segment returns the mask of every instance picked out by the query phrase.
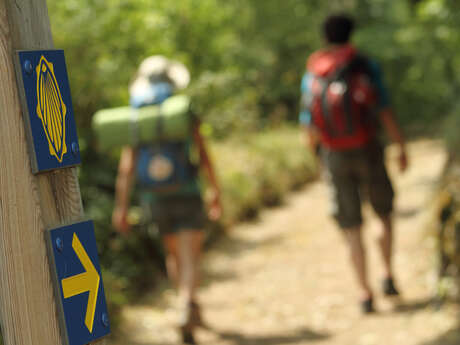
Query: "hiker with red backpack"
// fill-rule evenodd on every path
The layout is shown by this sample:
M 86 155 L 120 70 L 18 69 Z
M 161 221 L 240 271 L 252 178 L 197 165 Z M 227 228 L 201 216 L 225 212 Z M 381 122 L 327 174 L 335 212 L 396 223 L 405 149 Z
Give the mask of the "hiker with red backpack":
M 129 233 L 128 213 L 131 191 L 136 180 L 141 192 L 140 197 L 144 207 L 156 225 L 162 238 L 166 253 L 166 264 L 168 276 L 174 284 L 178 291 L 180 315 L 179 330 L 184 344 L 195 344 L 194 332 L 197 327 L 204 326 L 196 294 L 199 283 L 199 265 L 204 235 L 204 228 L 207 218 L 217 220 L 221 214 L 220 192 L 211 160 L 207 152 L 205 142 L 200 132 L 200 120 L 191 110 L 189 97 L 179 92 L 189 84 L 190 74 L 183 64 L 157 55 L 145 59 L 140 66 L 137 75 L 130 88 L 131 106 L 100 111 L 94 117 L 94 130 L 98 134 L 100 145 L 108 148 L 123 146 L 120 159 L 116 184 L 115 206 L 112 218 L 113 226 L 121 233 Z M 210 204 L 206 215 L 200 185 L 199 172 L 200 168 L 210 183 Z
M 383 127 L 388 135 L 399 147 L 399 165 L 401 171 L 405 171 L 408 165 L 404 139 L 396 122 L 378 64 L 358 51 L 349 41 L 354 28 L 354 20 L 346 15 L 334 15 L 327 18 L 323 25 L 323 34 L 327 44 L 325 48 L 312 54 L 307 61 L 307 70 L 302 81 L 302 95 L 300 121 L 305 130 L 310 147 L 317 155 L 321 155 L 324 164 L 327 169 L 327 175 L 334 192 L 333 214 L 339 226 L 343 230 L 349 247 L 352 266 L 356 276 L 360 291 L 360 306 L 364 313 L 374 312 L 373 294 L 368 281 L 366 262 L 366 253 L 361 236 L 362 220 L 361 206 L 364 192 L 381 221 L 381 230 L 378 241 L 384 264 L 384 276 L 382 282 L 383 293 L 387 296 L 399 295 L 395 282 L 392 264 L 393 244 L 393 225 L 392 218 L 394 191 L 385 166 L 383 147 L 379 139 L 379 127 Z

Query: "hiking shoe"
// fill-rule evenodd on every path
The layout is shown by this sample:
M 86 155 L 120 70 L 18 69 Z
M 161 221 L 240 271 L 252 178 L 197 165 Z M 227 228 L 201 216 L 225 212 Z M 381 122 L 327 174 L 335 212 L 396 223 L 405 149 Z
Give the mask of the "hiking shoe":
M 392 278 L 388 278 L 384 279 L 382 284 L 384 296 L 397 296 L 399 295 L 399 291 L 396 288 L 394 284 L 394 282 Z
M 209 326 L 204 322 L 202 317 L 200 305 L 194 301 L 193 300 L 190 304 L 190 322 L 193 326 L 200 327 L 204 329 L 209 329 Z
M 197 344 L 194 337 L 192 330 L 188 327 L 182 326 L 184 327 L 180 327 L 180 331 L 182 339 L 182 343 L 188 345 L 195 345 Z
M 371 297 L 361 302 L 361 310 L 363 314 L 370 314 L 375 312 L 374 306 L 373 303 L 373 298 Z
M 200 327 L 207 328 L 203 322 L 199 305 L 195 302 L 191 301 L 184 306 L 181 313 L 179 324 L 180 325 L 179 329 L 181 336 L 183 344 L 192 345 L 196 344 L 193 332 L 196 327 Z

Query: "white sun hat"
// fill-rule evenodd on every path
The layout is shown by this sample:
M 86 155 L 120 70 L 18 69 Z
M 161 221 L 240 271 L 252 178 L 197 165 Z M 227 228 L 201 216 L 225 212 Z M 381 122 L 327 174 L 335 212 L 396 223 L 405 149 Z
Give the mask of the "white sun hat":
M 150 82 L 157 80 L 167 81 L 171 82 L 176 90 L 180 90 L 186 88 L 190 82 L 190 74 L 185 65 L 177 61 L 171 60 L 161 55 L 154 55 L 156 56 L 151 56 L 142 61 L 139 67 L 135 81 L 132 83 L 134 84 L 138 81 L 144 84 L 146 79 Z
M 181 63 L 167 58 L 161 55 L 155 55 L 147 58 L 140 64 L 136 76 L 129 89 L 132 105 L 137 106 L 160 103 L 175 92 L 183 89 L 187 87 L 190 81 L 190 74 L 187 68 Z

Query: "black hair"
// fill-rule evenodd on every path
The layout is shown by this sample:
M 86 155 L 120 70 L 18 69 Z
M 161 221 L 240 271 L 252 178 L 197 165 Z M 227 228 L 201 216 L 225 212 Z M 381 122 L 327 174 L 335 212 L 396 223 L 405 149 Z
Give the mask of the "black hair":
M 328 43 L 337 44 L 343 44 L 348 42 L 353 31 L 355 26 L 355 23 L 353 18 L 345 14 L 339 14 L 335 15 L 332 15 L 327 18 L 326 19 L 323 24 L 323 32 L 324 36 Z

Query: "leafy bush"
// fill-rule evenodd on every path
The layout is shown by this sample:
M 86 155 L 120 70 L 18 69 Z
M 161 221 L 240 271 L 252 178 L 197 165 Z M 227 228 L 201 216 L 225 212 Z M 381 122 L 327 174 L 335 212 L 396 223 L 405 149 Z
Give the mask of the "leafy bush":
M 442 124 L 442 132 L 446 141 L 449 150 L 452 156 L 458 158 L 459 154 L 458 149 L 460 146 L 460 137 L 458 134 L 460 126 L 460 104 L 458 104 L 446 118 Z
M 294 120 L 298 111 L 299 85 L 307 56 L 323 45 L 321 38 L 321 22 L 331 11 L 348 11 L 356 16 L 358 27 L 354 40 L 357 46 L 380 62 L 385 73 L 385 79 L 391 91 L 392 101 L 404 124 L 409 125 L 418 131 L 430 131 L 433 123 L 446 114 L 455 102 L 460 89 L 460 64 L 457 51 L 460 41 L 460 6 L 457 2 L 440 0 L 406 1 L 357 0 L 345 2 L 341 1 L 267 0 L 263 1 L 185 0 L 170 1 L 126 0 L 95 1 L 91 0 L 48 0 L 49 8 L 56 47 L 65 48 L 80 136 L 87 139 L 92 114 L 99 109 L 128 103 L 127 87 L 140 61 L 149 55 L 163 54 L 184 62 L 191 70 L 193 82 L 191 88 L 196 106 L 220 137 L 243 128 L 258 128 L 273 117 Z
M 450 156 L 448 163 L 438 188 L 437 198 L 435 199 L 433 217 L 430 228 L 432 235 L 436 238 L 438 253 L 437 259 L 438 277 L 438 297 L 442 299 L 451 299 L 460 300 L 460 181 L 460 161 L 457 156 Z
M 300 140 L 300 130 L 287 127 L 279 130 L 270 130 L 253 135 L 245 136 L 236 136 L 222 142 L 213 143 L 212 152 L 221 184 L 225 214 L 223 222 L 226 226 L 240 220 L 254 215 L 262 206 L 279 203 L 286 192 L 312 178 L 315 168 L 313 160 Z

